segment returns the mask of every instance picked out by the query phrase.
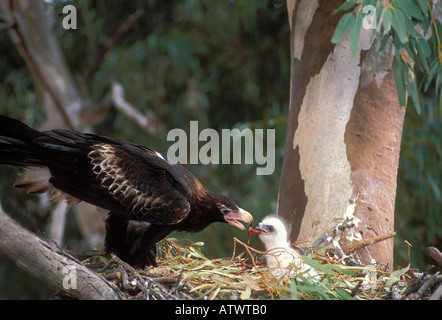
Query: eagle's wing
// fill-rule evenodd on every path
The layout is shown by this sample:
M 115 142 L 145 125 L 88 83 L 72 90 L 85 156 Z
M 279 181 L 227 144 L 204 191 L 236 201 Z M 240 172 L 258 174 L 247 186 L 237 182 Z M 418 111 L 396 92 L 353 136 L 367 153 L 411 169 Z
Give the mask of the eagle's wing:
M 168 162 L 163 155 L 152 150 L 131 144 L 116 145 L 104 143 L 94 144 L 88 156 L 93 166 L 92 170 L 101 184 L 126 210 L 134 218 L 148 221 L 152 223 L 169 225 L 178 223 L 186 217 L 190 210 L 191 193 L 183 176 L 176 167 Z
M 21 142 L 24 138 L 16 134 L 20 139 L 14 138 L 12 149 L 8 154 L 15 158 L 8 162 L 20 164 L 28 168 L 22 180 L 16 183 L 15 187 L 26 188 L 36 194 L 51 189 L 57 198 L 73 199 L 72 203 L 79 200 L 87 202 L 130 219 L 141 220 L 160 225 L 173 225 L 184 219 L 190 213 L 192 197 L 192 178 L 196 179 L 184 168 L 178 164 L 174 165 L 168 162 L 166 157 L 155 151 L 124 141 L 95 135 L 57 129 L 36 134 L 29 141 Z

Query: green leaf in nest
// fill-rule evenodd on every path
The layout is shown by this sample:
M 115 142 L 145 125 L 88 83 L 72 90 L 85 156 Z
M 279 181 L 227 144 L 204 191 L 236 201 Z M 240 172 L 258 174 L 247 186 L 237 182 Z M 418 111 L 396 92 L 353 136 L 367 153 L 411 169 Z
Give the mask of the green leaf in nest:
M 249 299 L 251 295 L 252 290 L 251 290 L 250 286 L 246 286 L 245 290 L 241 293 L 240 298 L 240 299 L 245 300 Z
M 410 265 L 407 266 L 407 267 L 397 270 L 391 273 L 389 280 L 387 280 L 384 286 L 385 287 L 389 287 L 401 279 L 399 278 L 408 271 L 410 267 Z
M 333 275 L 334 275 L 334 272 L 327 268 L 310 258 L 306 256 L 302 256 L 301 258 L 307 263 L 314 268 L 319 270 L 323 272 L 324 274 Z
M 343 289 L 339 287 L 337 287 L 336 290 L 336 292 L 339 298 L 343 300 L 354 300 L 354 297 L 353 297 L 349 294 Z

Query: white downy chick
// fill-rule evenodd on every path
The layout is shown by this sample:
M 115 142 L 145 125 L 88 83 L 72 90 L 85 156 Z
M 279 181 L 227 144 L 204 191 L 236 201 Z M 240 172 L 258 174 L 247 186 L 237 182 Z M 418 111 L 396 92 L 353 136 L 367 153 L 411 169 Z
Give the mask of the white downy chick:
M 302 273 L 304 277 L 309 277 L 316 281 L 319 279 L 318 275 L 314 269 L 303 261 L 298 253 L 289 244 L 287 230 L 283 222 L 278 217 L 272 216 L 268 216 L 255 226 L 255 230 L 259 231 L 259 237 L 264 244 L 266 249 L 266 260 L 268 268 L 270 268 L 275 276 L 282 276 L 290 272 L 290 274 L 297 273 L 295 274 Z

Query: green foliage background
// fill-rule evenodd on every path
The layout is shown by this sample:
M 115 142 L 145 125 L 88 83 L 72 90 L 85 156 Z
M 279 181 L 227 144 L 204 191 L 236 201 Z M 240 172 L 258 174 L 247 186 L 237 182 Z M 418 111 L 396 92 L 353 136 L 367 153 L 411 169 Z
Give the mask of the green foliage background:
M 276 129 L 276 171 L 270 176 L 256 176 L 256 165 L 188 165 L 189 169 L 210 189 L 230 196 L 259 220 L 266 215 L 275 212 L 284 145 L 289 95 L 289 29 L 285 2 L 258 0 L 254 1 L 236 0 L 199 1 L 195 0 L 171 1 L 78 1 L 55 1 L 49 5 L 53 17 L 52 24 L 70 69 L 80 87 L 98 46 L 106 41 L 131 14 L 142 10 L 146 15 L 105 58 L 89 90 L 90 99 L 98 102 L 107 94 L 113 81 L 121 83 L 125 87 L 126 98 L 142 112 L 152 110 L 157 116 L 158 133 L 153 136 L 139 128 L 136 124 L 114 109 L 110 109 L 105 121 L 94 128 L 97 133 L 126 139 L 165 152 L 172 143 L 167 141 L 167 133 L 174 128 L 188 129 L 190 120 L 199 120 L 199 129 L 245 128 Z M 396 207 L 396 264 L 405 266 L 407 256 L 404 238 L 412 243 L 412 267 L 422 268 L 428 263 L 426 247 L 430 245 L 442 247 L 441 208 L 441 152 L 442 121 L 441 108 L 435 108 L 431 89 L 423 96 L 420 116 L 410 107 L 407 115 L 403 138 Z M 0 113 L 21 119 L 37 128 L 44 120 L 45 114 L 28 68 L 12 44 L 7 31 L 3 29 L 0 33 L 0 50 L 2 57 L 0 64 Z M 36 213 L 38 198 L 26 196 L 23 192 L 11 189 L 17 170 L 0 166 L 0 197 L 4 209 L 27 228 L 42 235 L 46 235 L 49 210 Z M 0 298 L 48 298 L 51 293 L 18 269 L 4 257 L 0 257 Z M 178 234 L 173 236 L 203 241 L 207 257 L 231 256 L 234 236 L 244 239 L 245 235 L 226 225 L 214 224 L 198 235 Z M 62 9 L 65 4 L 74 4 L 78 11 L 78 30 L 63 30 L 61 22 L 63 18 Z M 68 248 L 81 248 L 81 238 L 73 215 L 69 215 L 65 243 Z

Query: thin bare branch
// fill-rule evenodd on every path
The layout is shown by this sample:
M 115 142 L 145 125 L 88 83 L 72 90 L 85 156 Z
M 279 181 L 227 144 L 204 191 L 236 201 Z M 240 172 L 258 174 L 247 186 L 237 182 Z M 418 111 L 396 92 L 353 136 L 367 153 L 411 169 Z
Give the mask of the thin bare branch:
M 144 115 L 140 112 L 133 106 L 129 102 L 125 100 L 123 87 L 118 83 L 114 83 L 112 86 L 112 99 L 114 106 L 128 117 L 132 119 L 138 123 L 141 127 L 145 129 L 151 134 L 155 134 L 156 132 L 155 123 L 154 119 L 155 119 L 154 115 L 150 110 Z

